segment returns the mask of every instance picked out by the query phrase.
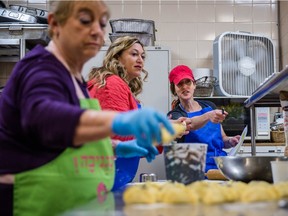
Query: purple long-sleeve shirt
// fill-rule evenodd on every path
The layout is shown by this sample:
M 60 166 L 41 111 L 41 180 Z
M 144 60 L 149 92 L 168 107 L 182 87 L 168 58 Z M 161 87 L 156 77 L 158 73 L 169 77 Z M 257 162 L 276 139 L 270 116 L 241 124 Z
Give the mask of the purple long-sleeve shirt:
M 72 145 L 73 134 L 83 111 L 80 107 L 79 103 L 71 77 L 67 70 L 51 53 L 46 50 L 42 46 L 38 45 L 21 60 L 16 65 L 8 81 L 0 98 L 0 174 L 16 173 L 38 167 L 50 161 L 59 155 L 66 148 Z M 83 84 L 80 88 L 85 89 L 87 84 Z

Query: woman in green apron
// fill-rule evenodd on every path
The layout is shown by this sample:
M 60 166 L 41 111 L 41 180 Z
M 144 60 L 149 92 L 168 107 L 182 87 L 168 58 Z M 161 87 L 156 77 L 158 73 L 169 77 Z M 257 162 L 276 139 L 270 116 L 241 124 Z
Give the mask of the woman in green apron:
M 55 1 L 51 7 L 54 11 L 48 15 L 49 31 L 52 40 L 46 48 L 40 45 L 35 47 L 22 59 L 17 63 L 0 98 L 0 215 L 12 215 L 12 207 L 14 215 L 54 215 L 72 207 L 97 197 L 101 197 L 112 188 L 114 179 L 114 153 L 122 157 L 139 157 L 158 153 L 157 149 L 152 145 L 152 139 L 161 142 L 161 126 L 165 127 L 172 133 L 174 132 L 169 122 L 164 115 L 150 109 L 120 113 L 109 111 L 101 111 L 97 100 L 89 98 L 85 83 L 81 75 L 81 71 L 84 64 L 99 51 L 104 41 L 105 29 L 109 16 L 108 9 L 102 1 Z M 121 142 L 112 148 L 112 143 L 108 137 L 113 134 L 127 136 L 131 135 L 137 138 L 132 142 Z M 47 202 L 53 200 L 51 207 L 47 209 Z

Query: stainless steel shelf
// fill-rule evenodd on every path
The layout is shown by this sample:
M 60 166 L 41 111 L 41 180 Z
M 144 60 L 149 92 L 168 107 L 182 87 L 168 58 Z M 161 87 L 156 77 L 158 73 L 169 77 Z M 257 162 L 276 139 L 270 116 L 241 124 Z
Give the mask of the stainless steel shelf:
M 16 23 L 0 23 L 0 38 L 3 39 L 30 39 L 34 40 L 43 38 L 42 39 L 46 40 L 48 36 L 47 31 L 48 33 L 48 25 L 46 24 L 34 24 Z
M 21 43 L 22 43 L 20 39 L 0 39 L 0 62 L 15 62 L 19 61 L 21 53 Z
M 50 40 L 48 36 L 48 25 L 44 24 L 35 24 L 13 23 L 0 23 L 0 62 L 16 62 L 24 56 L 27 50 L 31 49 L 38 44 L 47 45 Z
M 288 92 L 288 67 L 279 72 L 276 72 L 271 75 L 263 84 L 256 89 L 250 97 L 245 100 L 244 105 L 248 108 L 256 104 L 264 104 L 262 103 L 268 104 L 278 102 L 280 105 L 279 98 L 279 94 L 281 90 L 287 90 Z
M 288 90 L 288 67 L 279 72 L 276 72 L 266 79 L 266 81 L 255 90 L 251 96 L 244 101 L 244 105 L 246 108 L 250 108 L 251 120 L 251 149 L 252 155 L 256 155 L 256 144 L 255 135 L 256 127 L 254 123 L 256 119 L 255 110 L 255 106 L 276 106 L 280 107 L 280 102 L 279 95 L 280 91 L 284 90 Z

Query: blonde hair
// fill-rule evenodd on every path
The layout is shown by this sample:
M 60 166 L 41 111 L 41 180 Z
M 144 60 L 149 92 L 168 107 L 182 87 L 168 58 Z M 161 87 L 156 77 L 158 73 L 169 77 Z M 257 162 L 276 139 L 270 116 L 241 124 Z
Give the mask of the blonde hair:
M 55 19 L 60 25 L 64 25 L 72 14 L 74 9 L 75 5 L 81 3 L 89 2 L 89 1 L 70 0 L 50 0 L 49 7 L 49 11 L 54 14 Z M 92 2 L 94 1 L 104 5 L 106 8 L 107 6 L 106 5 L 103 1 L 99 0 L 91 0 L 90 2 Z M 49 35 L 52 39 L 53 35 L 53 32 L 49 27 Z M 109 16 L 110 16 L 109 12 L 108 15 Z
M 118 60 L 122 53 L 137 43 L 141 45 L 144 51 L 144 46 L 137 37 L 125 36 L 116 39 L 109 47 L 103 61 L 103 66 L 97 68 L 93 68 L 88 76 L 91 81 L 93 78 L 99 89 L 100 88 L 106 85 L 106 78 L 111 75 L 117 75 L 128 84 L 131 90 L 135 97 L 141 93 L 143 86 L 143 82 L 148 76 L 148 72 L 145 70 L 142 71 L 145 75 L 143 79 L 141 77 L 137 77 L 128 82 L 127 77 L 127 72 L 123 65 Z

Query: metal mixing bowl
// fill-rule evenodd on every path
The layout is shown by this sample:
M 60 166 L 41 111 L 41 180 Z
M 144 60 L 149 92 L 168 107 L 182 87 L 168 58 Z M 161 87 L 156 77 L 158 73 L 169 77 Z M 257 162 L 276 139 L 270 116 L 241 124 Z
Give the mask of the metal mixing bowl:
M 266 156 L 248 156 L 244 157 L 236 156 L 222 156 L 218 157 L 213 157 L 219 169 L 223 174 L 227 178 L 231 180 L 238 181 L 249 182 L 253 180 L 266 181 L 271 183 L 273 182 L 272 171 L 270 161 L 279 161 L 288 160 L 288 157 Z

